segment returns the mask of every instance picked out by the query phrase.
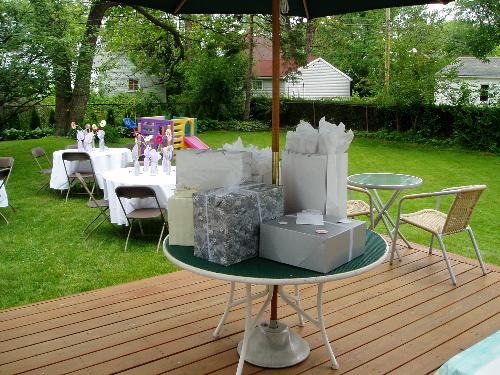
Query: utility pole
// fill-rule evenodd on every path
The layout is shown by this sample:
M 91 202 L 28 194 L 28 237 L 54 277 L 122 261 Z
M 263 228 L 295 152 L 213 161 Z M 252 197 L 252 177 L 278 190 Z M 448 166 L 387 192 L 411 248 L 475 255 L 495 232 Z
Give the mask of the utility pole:
M 384 62 L 384 73 L 385 71 L 384 80 L 384 92 L 386 96 L 389 88 L 390 80 L 390 64 L 391 60 L 390 56 L 391 44 L 391 9 L 386 7 L 386 18 L 385 39 Z

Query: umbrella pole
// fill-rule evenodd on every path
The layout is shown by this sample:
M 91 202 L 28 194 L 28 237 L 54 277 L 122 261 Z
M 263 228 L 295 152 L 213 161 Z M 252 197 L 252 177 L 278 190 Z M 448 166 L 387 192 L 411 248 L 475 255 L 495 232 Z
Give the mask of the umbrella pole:
M 279 139 L 280 119 L 279 115 L 280 107 L 280 0 L 272 0 L 272 183 L 278 185 L 279 181 Z M 278 288 L 275 284 L 273 288 L 273 294 L 271 302 L 270 328 L 277 328 L 277 302 Z

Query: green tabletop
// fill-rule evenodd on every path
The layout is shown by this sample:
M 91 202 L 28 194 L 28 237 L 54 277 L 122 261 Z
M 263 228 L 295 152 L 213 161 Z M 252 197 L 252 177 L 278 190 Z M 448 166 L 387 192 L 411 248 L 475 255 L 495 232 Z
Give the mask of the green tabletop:
M 164 242 L 164 252 L 167 258 L 180 267 L 209 277 L 238 282 L 248 282 L 256 284 L 272 284 L 276 285 L 314 283 L 349 277 L 366 271 L 383 262 L 387 253 L 387 243 L 380 235 L 367 229 L 365 252 L 360 256 L 326 274 L 321 273 L 257 257 L 229 266 L 224 266 L 193 256 L 193 247 L 168 245 L 168 236 Z
M 349 184 L 357 187 L 375 189 L 400 190 L 419 187 L 423 182 L 421 178 L 414 176 L 402 174 L 386 173 L 363 173 L 349 176 L 347 179 Z

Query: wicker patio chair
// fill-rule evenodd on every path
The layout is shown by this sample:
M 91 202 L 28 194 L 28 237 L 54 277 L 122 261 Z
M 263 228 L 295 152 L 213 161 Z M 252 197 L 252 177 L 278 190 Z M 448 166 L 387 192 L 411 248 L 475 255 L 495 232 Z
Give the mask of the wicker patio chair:
M 127 220 L 129 225 L 129 229 L 125 245 L 125 251 L 127 250 L 129 238 L 132 230 L 133 224 L 136 220 L 138 220 L 140 228 L 142 234 L 144 234 L 142 227 L 141 220 L 161 217 L 163 222 L 162 227 L 156 250 L 158 253 L 165 227 L 168 227 L 166 216 L 165 218 L 164 209 L 161 208 L 155 192 L 151 187 L 145 186 L 121 186 L 114 189 Z M 137 198 L 138 199 L 142 199 L 153 198 L 156 203 L 156 208 L 139 208 L 127 213 L 123 205 L 122 198 L 129 199 Z
M 109 201 L 103 199 L 99 200 L 94 197 L 93 192 L 89 188 L 87 184 L 84 179 L 80 173 L 76 172 L 75 175 L 79 182 L 89 195 L 90 200 L 87 203 L 87 207 L 93 209 L 98 209 L 99 213 L 85 228 L 82 233 L 84 236 L 88 229 L 89 231 L 84 239 L 87 240 L 92 233 L 98 228 L 106 221 L 110 221 L 110 217 L 108 212 L 109 208 Z M 102 217 L 104 218 L 100 222 L 91 229 L 90 228 L 97 220 Z
M 0 169 L 6 170 L 7 175 L 6 176 L 3 180 L 3 185 L 6 190 L 13 168 L 15 159 L 11 157 L 0 157 Z M 15 207 L 11 204 L 9 199 L 9 207 L 14 211 L 12 212 L 16 212 L 16 211 Z
M 95 174 L 93 168 L 91 159 L 89 154 L 84 152 L 77 152 L 67 151 L 62 154 L 63 165 L 68 181 L 68 188 L 66 196 L 66 203 L 68 198 L 71 188 L 78 180 L 76 173 L 69 173 L 67 168 L 66 161 L 71 162 L 89 162 L 91 171 L 89 172 L 79 172 L 82 177 L 93 181 L 92 192 L 94 191 L 96 182 Z
M 44 149 L 40 147 L 36 147 L 31 150 L 31 153 L 39 169 L 41 174 L 48 177 L 47 181 L 36 191 L 38 192 L 44 188 L 49 186 L 50 180 L 50 176 L 52 172 L 52 165 Z
M 473 185 L 445 189 L 439 192 L 408 195 L 401 198 L 399 203 L 390 261 L 392 265 L 395 249 L 396 251 L 397 230 L 400 222 L 410 224 L 431 233 L 431 240 L 428 254 L 432 254 L 432 249 L 434 237 L 437 237 L 451 278 L 454 285 L 456 285 L 456 278 L 451 267 L 443 241 L 443 236 L 449 235 L 467 230 L 471 240 L 483 274 L 487 272 L 474 236 L 471 228 L 469 224 L 472 213 L 481 194 L 486 189 L 486 185 Z M 403 214 L 402 209 L 403 203 L 409 200 L 430 197 L 437 197 L 438 201 L 435 209 L 424 209 L 413 213 Z M 440 203 L 439 198 L 446 195 L 456 195 L 448 213 L 444 213 L 438 210 Z
M 362 200 L 352 199 L 347 200 L 347 217 L 368 216 L 370 220 L 370 229 L 373 229 L 373 199 L 370 192 L 366 189 L 361 188 L 347 185 L 347 189 L 351 192 L 358 192 L 367 195 L 369 204 Z
M 11 171 L 7 168 L 2 168 L 4 169 L 0 169 L 0 189 L 2 189 L 6 183 L 6 181 L 10 172 Z M 7 218 L 0 212 L 0 216 L 4 219 L 7 224 L 9 224 L 9 222 Z

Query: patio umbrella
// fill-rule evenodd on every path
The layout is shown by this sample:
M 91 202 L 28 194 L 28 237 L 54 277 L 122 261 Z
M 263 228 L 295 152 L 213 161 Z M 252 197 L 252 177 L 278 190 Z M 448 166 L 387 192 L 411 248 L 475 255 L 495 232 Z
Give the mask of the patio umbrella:
M 161 10 L 175 15 L 180 14 L 268 14 L 272 15 L 272 167 L 273 183 L 279 183 L 279 131 L 280 125 L 279 112 L 280 90 L 279 80 L 280 76 L 280 14 L 292 16 L 304 17 L 309 19 L 352 12 L 384 8 L 426 4 L 433 3 L 446 4 L 452 0 L 377 0 L 363 1 L 341 0 L 260 0 L 242 1 L 230 0 L 121 0 L 119 2 L 124 4 L 148 7 Z M 271 308 L 270 327 L 277 327 L 277 286 L 274 286 Z M 290 361 L 286 364 L 273 366 L 278 367 L 290 366 L 294 362 Z M 273 350 L 273 348 L 267 347 L 260 351 Z M 259 364 L 257 360 L 250 363 Z

